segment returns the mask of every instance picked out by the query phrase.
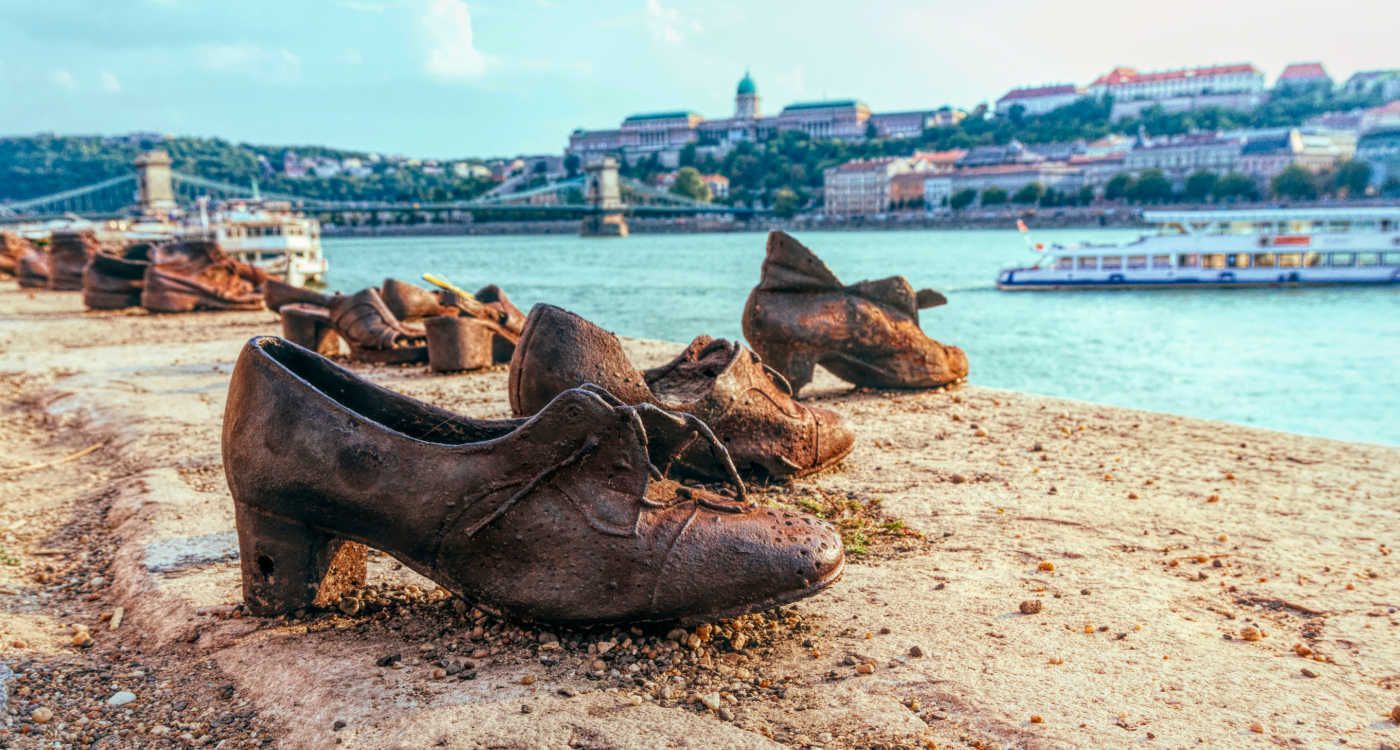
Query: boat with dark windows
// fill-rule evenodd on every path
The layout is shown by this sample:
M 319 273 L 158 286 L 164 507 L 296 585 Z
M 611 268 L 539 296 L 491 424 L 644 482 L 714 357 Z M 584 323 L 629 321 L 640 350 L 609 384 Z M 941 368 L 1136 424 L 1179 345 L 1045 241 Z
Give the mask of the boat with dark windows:
M 1006 291 L 1039 290 L 1176 288 L 1231 288 L 1269 286 L 1400 284 L 1400 206 L 1381 207 L 1143 212 L 1145 221 L 1157 225 L 1159 231 L 1126 244 L 1082 244 L 1044 246 L 1029 242 L 1039 259 L 1031 266 L 1001 270 L 996 288 Z

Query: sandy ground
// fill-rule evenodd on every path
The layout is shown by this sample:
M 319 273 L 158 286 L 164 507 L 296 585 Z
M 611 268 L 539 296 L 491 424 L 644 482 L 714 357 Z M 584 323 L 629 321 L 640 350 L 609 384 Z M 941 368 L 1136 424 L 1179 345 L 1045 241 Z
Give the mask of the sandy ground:
M 843 580 L 822 594 L 778 612 L 688 632 L 628 630 L 553 632 L 496 620 L 452 599 L 382 555 L 372 557 L 370 587 L 334 610 L 272 620 L 242 617 L 231 506 L 219 461 L 219 429 L 228 372 L 244 339 L 278 330 L 270 312 L 172 317 L 82 312 L 77 294 L 23 293 L 0 281 L 0 747 L 582 747 L 1400 747 L 1400 728 L 1386 716 L 1400 701 L 1400 554 L 1400 451 L 968 386 L 937 393 L 857 393 L 830 378 L 819 379 L 811 397 L 851 420 L 859 443 L 842 467 L 790 486 L 757 488 L 761 500 L 818 510 L 842 523 L 852 561 Z M 505 371 L 433 377 L 422 368 L 358 368 L 377 382 L 477 417 L 505 416 Z M 627 342 L 638 364 L 659 363 L 679 345 Z

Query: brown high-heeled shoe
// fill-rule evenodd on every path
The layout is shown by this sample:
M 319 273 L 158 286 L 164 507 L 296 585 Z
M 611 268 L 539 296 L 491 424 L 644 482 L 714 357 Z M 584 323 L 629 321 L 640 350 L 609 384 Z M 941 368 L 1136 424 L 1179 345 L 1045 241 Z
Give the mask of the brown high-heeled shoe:
M 365 545 L 382 550 L 442 586 L 487 608 L 538 621 L 578 624 L 676 620 L 695 622 L 760 610 L 809 596 L 836 581 L 844 565 L 841 539 L 831 526 L 813 517 L 752 506 L 732 469 L 728 496 L 660 479 L 650 462 L 640 412 L 660 412 L 654 406 L 628 407 L 597 387 L 565 391 L 529 420 L 484 421 L 467 418 L 383 389 L 313 353 L 270 336 L 247 343 L 231 377 L 222 433 L 224 467 L 235 506 L 245 604 L 253 614 L 269 615 L 334 603 L 345 590 L 364 582 Z M 656 417 L 704 431 L 692 416 L 660 414 Z
M 844 286 L 813 252 L 786 233 L 776 230 L 769 235 L 759 283 L 748 297 L 742 319 L 744 336 L 765 361 L 783 374 L 797 391 L 810 382 L 814 365 L 820 365 L 853 385 L 880 388 L 928 388 L 942 386 L 967 377 L 968 359 L 961 349 L 939 343 L 924 334 L 919 324 L 918 310 L 947 303 L 941 294 L 927 289 L 916 292 L 902 275 Z
M 561 392 L 588 383 L 598 384 L 628 404 L 652 403 L 670 411 L 692 414 L 711 427 L 743 474 L 764 479 L 787 480 L 819 471 L 840 462 L 851 450 L 855 439 L 837 413 L 795 402 L 785 380 L 763 366 L 757 355 L 735 342 L 703 336 L 696 338 L 677 358 L 660 367 L 640 372 L 630 363 L 617 337 L 579 316 L 554 306 L 539 304 L 532 308 L 511 365 L 508 389 L 512 408 L 517 417 L 533 414 Z M 653 435 L 653 461 L 691 476 L 710 478 L 723 476 L 708 449 L 688 435 L 671 435 L 662 428 Z

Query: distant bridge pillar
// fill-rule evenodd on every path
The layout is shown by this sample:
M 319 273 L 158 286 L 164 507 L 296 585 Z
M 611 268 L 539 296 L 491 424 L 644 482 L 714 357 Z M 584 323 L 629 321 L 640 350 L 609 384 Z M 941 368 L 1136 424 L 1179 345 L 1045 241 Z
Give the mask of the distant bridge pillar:
M 175 210 L 177 206 L 173 189 L 171 170 L 172 160 L 164 150 L 154 150 L 137 155 L 134 163 L 138 171 L 139 199 L 143 213 L 151 215 L 167 215 Z
M 623 212 L 625 207 L 622 201 L 618 171 L 618 162 L 611 156 L 589 162 L 585 167 L 586 177 L 586 201 L 593 210 L 583 219 L 580 232 L 582 236 L 613 237 L 625 237 L 628 233 L 628 227 Z

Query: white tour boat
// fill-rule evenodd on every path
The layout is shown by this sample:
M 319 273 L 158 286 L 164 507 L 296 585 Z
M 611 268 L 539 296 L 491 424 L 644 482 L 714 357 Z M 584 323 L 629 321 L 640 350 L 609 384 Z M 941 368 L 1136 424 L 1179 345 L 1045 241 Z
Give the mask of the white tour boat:
M 198 224 L 186 226 L 181 234 L 191 237 L 200 236 L 215 240 L 223 251 L 236 260 L 259 267 L 295 286 L 323 283 L 328 267 L 320 242 L 320 223 L 315 219 L 292 211 L 289 204 L 263 201 L 250 203 L 234 202 L 223 205 L 211 217 L 202 203 Z
M 1143 219 L 1160 227 L 1158 233 L 1121 245 L 1089 244 L 1034 246 L 1041 256 L 1033 266 L 1002 270 L 996 282 L 999 290 L 1037 290 L 1278 286 L 1400 283 L 1400 206 L 1384 207 L 1183 211 L 1146 211 Z

